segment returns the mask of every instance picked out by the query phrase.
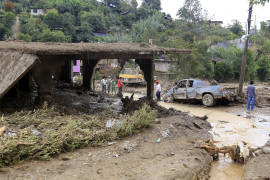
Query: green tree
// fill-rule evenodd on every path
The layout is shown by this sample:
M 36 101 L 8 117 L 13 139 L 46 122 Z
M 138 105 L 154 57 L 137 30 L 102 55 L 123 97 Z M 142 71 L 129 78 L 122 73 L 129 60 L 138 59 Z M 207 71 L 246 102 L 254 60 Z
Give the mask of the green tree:
M 76 17 L 78 16 L 83 7 L 83 4 L 81 0 L 56 0 L 55 4 L 57 8 L 58 12 L 63 13 L 69 12 L 70 13 Z
M 82 24 L 80 25 L 82 26 L 78 26 L 76 30 L 76 35 L 74 41 L 77 42 L 90 42 L 94 39 L 92 31 L 92 26 L 88 23 L 84 23 Z
M 49 10 L 47 14 L 44 17 L 44 22 L 52 29 L 54 29 L 62 27 L 62 16 L 59 15 L 57 10 L 56 9 L 53 9 Z
M 80 16 L 80 20 L 82 24 L 87 23 L 91 25 L 93 32 L 106 32 L 105 20 L 104 15 L 96 11 L 90 12 L 84 12 L 86 11 L 82 12 Z
M 260 56 L 260 60 L 259 58 L 257 65 L 258 63 L 257 75 L 260 81 L 264 81 L 268 78 L 270 71 L 270 58 L 267 56 L 262 56 L 261 58 Z
M 244 31 L 242 26 L 240 22 L 238 20 L 234 20 L 232 25 L 230 25 L 229 30 L 233 33 L 239 37 L 242 37 L 240 36 L 244 35 Z
M 142 6 L 147 7 L 152 10 L 155 10 L 160 11 L 161 9 L 161 4 L 160 0 L 143 0 Z
M 0 23 L 0 41 L 1 41 L 5 40 L 8 35 L 10 32 L 9 30 L 4 24 Z
M 138 5 L 137 0 L 131 0 L 131 4 L 132 8 L 137 9 Z
M 39 36 L 39 41 L 44 42 L 70 42 L 71 40 L 71 38 L 67 36 L 65 36 L 63 32 L 59 31 L 50 31 L 49 29 L 45 29 Z
M 32 37 L 28 34 L 19 33 L 17 36 L 18 39 L 21 40 L 28 42 L 31 42 L 32 41 Z
M 179 9 L 177 14 L 179 18 L 185 21 L 193 23 L 200 22 L 205 19 L 205 14 L 204 16 L 203 10 L 201 6 L 201 4 L 199 0 L 185 0 L 184 5 L 183 7 Z

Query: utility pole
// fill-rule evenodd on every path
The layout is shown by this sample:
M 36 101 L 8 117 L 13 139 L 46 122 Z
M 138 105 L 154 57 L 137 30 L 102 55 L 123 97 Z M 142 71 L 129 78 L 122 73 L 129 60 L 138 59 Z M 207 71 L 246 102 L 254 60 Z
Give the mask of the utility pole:
M 246 38 L 244 50 L 242 58 L 241 70 L 239 84 L 238 95 L 241 96 L 243 95 L 243 86 L 245 78 L 246 64 L 247 55 L 249 39 L 250 33 L 251 21 L 253 6 L 254 5 L 250 3 L 249 8 L 248 21 L 248 25 Z

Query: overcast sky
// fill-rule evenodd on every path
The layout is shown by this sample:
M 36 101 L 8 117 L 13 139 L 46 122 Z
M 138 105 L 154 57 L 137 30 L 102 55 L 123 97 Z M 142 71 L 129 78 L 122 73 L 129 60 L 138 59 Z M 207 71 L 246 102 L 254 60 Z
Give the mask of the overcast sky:
M 248 0 L 200 0 L 201 3 L 203 8 L 207 10 L 211 18 L 212 16 L 212 20 L 217 20 L 222 21 L 225 23 L 222 25 L 226 26 L 231 23 L 232 20 L 236 19 L 240 21 L 245 28 L 248 14 Z M 171 14 L 172 17 L 176 18 L 176 16 L 178 9 L 182 7 L 184 2 L 184 0 L 161 0 L 162 11 Z M 264 21 L 268 19 L 270 20 L 270 3 L 269 3 L 264 6 L 264 7 L 260 5 L 261 6 L 255 6 L 252 19 L 254 24 L 255 16 L 256 14 L 257 23 L 258 26 L 260 21 Z M 137 0 L 139 4 L 143 0 Z

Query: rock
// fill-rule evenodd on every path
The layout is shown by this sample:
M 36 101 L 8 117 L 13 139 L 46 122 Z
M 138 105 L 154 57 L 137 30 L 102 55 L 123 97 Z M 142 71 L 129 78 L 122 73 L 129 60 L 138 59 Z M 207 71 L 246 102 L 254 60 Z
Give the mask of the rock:
M 270 147 L 267 146 L 262 149 L 263 153 L 268 154 L 270 154 Z
M 106 123 L 106 128 L 111 128 L 115 125 L 117 127 L 121 127 L 122 124 L 123 123 L 118 120 L 108 120 Z
M 263 149 L 259 149 L 255 151 L 254 154 L 256 156 L 260 155 L 260 153 L 261 155 L 263 151 L 261 150 Z
M 196 148 L 200 148 L 201 141 L 197 141 L 196 143 L 195 141 L 194 147 Z
M 166 131 L 161 131 L 161 134 L 163 138 L 165 138 L 169 137 L 169 135 L 170 131 L 168 130 L 164 130 Z
M 157 124 L 161 124 L 161 121 L 159 120 L 155 120 L 155 122 L 153 123 Z
M 202 116 L 195 116 L 195 117 L 205 121 L 206 120 L 208 119 L 208 116 L 206 115 Z
M 37 136 L 41 135 L 41 133 L 40 132 L 36 130 L 32 130 L 33 134 Z
M 225 128 L 225 132 L 233 132 L 233 129 L 229 127 L 227 128 Z
M 131 152 L 136 145 L 137 144 L 133 144 L 128 141 L 127 141 L 125 142 L 124 142 L 122 146 L 125 152 L 129 153 L 130 152 Z
M 66 161 L 70 160 L 70 158 L 66 157 L 62 157 L 61 160 Z
M 111 146 L 112 145 L 117 143 L 115 142 L 108 142 L 108 145 Z
M 115 155 L 113 156 L 117 158 L 121 156 L 119 154 L 115 154 Z

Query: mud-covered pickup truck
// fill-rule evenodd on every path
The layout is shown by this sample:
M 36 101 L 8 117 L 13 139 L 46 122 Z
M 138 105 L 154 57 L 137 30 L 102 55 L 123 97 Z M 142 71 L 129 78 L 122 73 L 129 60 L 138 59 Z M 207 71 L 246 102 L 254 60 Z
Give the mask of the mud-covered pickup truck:
M 180 81 L 163 96 L 164 100 L 169 97 L 173 99 L 174 100 L 185 100 L 189 99 L 192 100 L 192 99 L 197 100 L 201 100 L 204 105 L 207 106 L 214 106 L 217 100 L 222 100 L 233 101 L 235 97 L 234 96 L 231 92 L 225 90 L 219 85 L 213 85 L 209 82 L 195 79 L 184 79 Z

